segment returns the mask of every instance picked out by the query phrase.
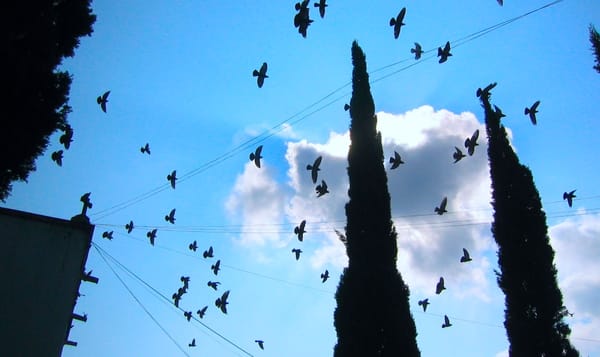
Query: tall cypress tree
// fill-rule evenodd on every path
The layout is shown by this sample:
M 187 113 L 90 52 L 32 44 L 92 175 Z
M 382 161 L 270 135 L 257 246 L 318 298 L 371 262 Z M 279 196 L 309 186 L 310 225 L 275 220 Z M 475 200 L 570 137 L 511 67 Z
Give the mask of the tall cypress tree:
M 349 262 L 342 275 L 336 294 L 337 307 L 334 313 L 334 320 L 338 341 L 334 349 L 334 357 L 363 356 L 421 356 L 416 341 L 416 327 L 409 308 L 409 290 L 396 267 L 397 249 L 397 235 L 391 219 L 390 197 L 387 186 L 387 178 L 383 163 L 384 159 L 380 133 L 376 130 L 377 119 L 374 113 L 374 103 L 371 95 L 365 57 L 360 47 L 355 41 L 352 45 L 353 79 L 353 91 L 350 106 L 351 125 L 350 130 L 351 144 L 348 155 L 349 201 L 346 205 L 346 248 Z
M 504 126 L 500 124 L 501 112 L 495 105 L 493 110 L 489 101 L 490 93 L 485 91 L 480 95 L 485 113 L 486 130 L 489 142 L 488 149 L 492 187 L 494 214 L 492 231 L 498 246 L 498 264 L 501 271 L 497 273 L 497 281 L 505 296 L 505 326 L 510 344 L 509 355 L 513 357 L 570 356 L 580 356 L 569 341 L 570 328 L 563 320 L 566 314 L 561 292 L 557 284 L 553 250 L 550 244 L 547 232 L 546 217 L 530 170 L 519 162 L 518 158 L 509 143 Z
M 593 67 L 599 74 L 600 72 L 600 35 L 593 25 L 589 25 L 589 39 L 592 45 L 592 51 L 594 52 L 595 62 L 596 63 L 594 67 Z

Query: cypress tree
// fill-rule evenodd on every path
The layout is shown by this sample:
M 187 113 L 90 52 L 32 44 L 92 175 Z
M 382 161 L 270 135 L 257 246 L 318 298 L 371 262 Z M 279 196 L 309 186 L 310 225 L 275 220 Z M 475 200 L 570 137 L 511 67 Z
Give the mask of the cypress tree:
M 384 159 L 380 133 L 376 129 L 377 119 L 374 113 L 374 103 L 371 95 L 365 57 L 357 42 L 352 43 L 353 72 L 352 76 L 353 90 L 350 106 L 351 123 L 350 128 L 351 143 L 348 156 L 349 200 L 345 207 L 347 219 L 345 244 L 349 262 L 342 275 L 336 293 L 337 306 L 333 316 L 338 339 L 334 352 L 334 357 L 362 356 L 421 356 L 416 341 L 416 327 L 409 308 L 409 290 L 396 267 L 397 249 L 397 235 L 391 219 L 390 197 L 387 186 L 387 178 L 383 163 Z
M 599 73 L 600 73 L 600 35 L 593 25 L 589 25 L 589 38 L 592 45 L 592 49 L 594 53 L 596 66 L 592 67 Z
M 502 115 L 500 110 L 495 105 L 493 110 L 489 100 L 490 92 L 484 91 L 480 96 L 485 113 L 486 130 L 489 143 L 488 147 L 494 214 L 492 232 L 498 246 L 498 264 L 501 272 L 496 272 L 498 284 L 505 295 L 505 326 L 510 345 L 509 352 L 510 357 L 573 356 L 580 356 L 569 341 L 570 328 L 563 320 L 567 312 L 563 304 L 561 292 L 557 284 L 556 275 L 557 271 L 554 265 L 554 251 L 551 247 L 547 233 L 546 217 L 530 169 L 520 163 L 508 140 L 505 128 L 500 122 Z

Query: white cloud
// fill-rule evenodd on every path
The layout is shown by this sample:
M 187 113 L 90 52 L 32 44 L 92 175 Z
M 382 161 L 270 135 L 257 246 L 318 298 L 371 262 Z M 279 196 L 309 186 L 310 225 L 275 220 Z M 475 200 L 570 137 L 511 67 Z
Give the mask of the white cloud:
M 505 351 L 501 351 L 497 353 L 494 357 L 509 357 L 509 355 L 508 350 L 503 350 Z

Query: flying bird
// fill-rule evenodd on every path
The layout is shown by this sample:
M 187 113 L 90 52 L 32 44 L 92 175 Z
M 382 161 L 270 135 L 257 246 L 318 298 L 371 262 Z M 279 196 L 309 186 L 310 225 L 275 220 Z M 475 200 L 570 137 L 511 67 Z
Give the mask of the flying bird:
M 322 282 L 323 283 L 324 283 L 328 280 L 329 276 L 329 273 L 327 269 L 326 269 L 324 273 L 321 273 L 320 278 L 321 276 Z
M 538 100 L 529 108 L 527 107 L 525 108 L 524 113 L 525 115 L 529 115 L 531 122 L 535 125 L 537 124 L 536 113 L 538 112 L 537 109 L 540 103 L 540 101 Z
M 446 289 L 444 283 L 444 278 L 442 277 L 441 276 L 437 284 L 436 285 L 436 294 L 438 294 L 439 295 L 442 291 Z
M 454 163 L 456 163 L 466 156 L 458 147 L 455 147 L 455 152 L 453 153 Z
M 319 156 L 314 162 L 311 166 L 309 163 L 306 167 L 307 170 L 311 171 L 311 174 L 312 182 L 315 183 L 317 182 L 318 172 L 319 170 L 320 172 L 320 165 L 322 160 L 322 156 Z
M 190 319 L 191 321 L 192 316 L 193 316 L 191 311 L 186 311 L 185 310 L 184 315 L 189 323 Z
M 257 84 L 259 88 L 262 88 L 265 78 L 269 78 L 266 72 L 267 72 L 268 66 L 266 62 L 264 62 L 259 70 L 254 69 L 253 72 L 253 76 L 258 78 L 257 79 Z
M 475 148 L 475 146 L 478 146 L 477 140 L 479 135 L 479 130 L 477 129 L 473 134 L 471 137 L 466 139 L 464 145 L 468 152 L 469 156 L 472 156 L 474 152 Z
M 326 4 L 326 0 L 321 0 L 317 3 L 314 3 L 314 7 L 318 7 L 319 9 L 319 13 L 321 18 L 324 18 L 325 14 L 325 9 L 328 5 Z
M 494 82 L 485 87 L 484 89 L 478 88 L 476 92 L 476 96 L 479 98 L 485 99 L 489 99 L 491 95 L 490 91 L 497 85 L 497 82 Z
M 215 290 L 219 289 L 218 288 L 218 284 L 219 286 L 220 282 L 216 282 L 208 281 L 207 285 Z
M 306 221 L 307 220 L 303 220 L 300 224 L 300 225 L 295 227 L 294 229 L 294 233 L 296 234 L 299 241 L 302 242 L 304 233 L 306 233 L 305 229 Z
M 303 252 L 301 251 L 303 250 L 294 248 L 293 250 L 292 248 L 292 252 L 295 254 L 296 260 L 299 260 L 300 254 Z
M 174 305 L 177 307 L 179 307 L 179 303 L 181 299 L 181 295 L 177 293 L 174 293 L 172 296 L 173 301 L 174 299 Z
M 264 341 L 262 340 L 255 340 L 255 341 L 258 345 L 261 350 L 264 350 Z M 320 0 L 323 2 L 324 2 L 324 0 Z
M 317 197 L 320 197 L 326 194 L 327 193 L 329 193 L 327 184 L 326 183 L 324 180 L 322 180 L 322 184 L 316 186 L 316 189 Z
M 97 102 L 100 106 L 102 111 L 106 113 L 106 104 L 108 101 L 108 97 L 110 93 L 110 91 L 106 91 L 103 95 L 97 97 Z
M 191 242 L 188 247 L 190 248 L 188 249 L 195 252 L 196 251 L 198 246 L 197 247 L 197 243 L 195 239 L 192 244 Z
M 497 0 L 497 1 L 501 7 L 502 5 L 503 7 L 503 0 Z
M 350 109 L 350 105 L 346 103 L 344 105 L 344 111 L 348 111 Z
M 151 154 L 150 150 L 149 143 L 146 143 L 145 146 L 141 147 L 140 150 L 142 154 L 145 153 L 147 153 L 149 155 Z
M 112 240 L 113 238 L 113 231 L 106 231 L 102 233 L 102 237 L 108 239 L 108 240 Z
M 309 16 L 309 7 L 308 9 L 309 0 L 303 0 L 302 3 L 296 3 L 295 8 L 298 12 L 294 18 L 294 26 L 298 28 L 298 31 L 305 39 L 307 35 L 307 30 L 310 25 L 313 21 Z
M 127 231 L 127 233 L 131 233 L 134 228 L 134 224 L 132 220 L 130 220 L 130 222 L 125 225 L 125 227 Z
M 389 22 L 390 26 L 394 27 L 394 38 L 396 39 L 400 36 L 401 26 L 406 25 L 403 22 L 406 13 L 406 9 L 404 6 L 400 11 L 396 18 L 391 18 Z
M 261 145 L 257 147 L 254 153 L 250 153 L 249 157 L 250 161 L 253 161 L 257 168 L 260 168 L 261 167 L 261 163 L 260 161 L 262 157 L 261 155 L 263 146 Z
M 193 338 L 191 343 L 188 344 L 189 347 L 196 347 L 196 345 L 195 338 Z
M 211 265 L 211 270 L 213 271 L 214 275 L 218 275 L 218 273 L 220 269 L 220 260 L 217 260 L 217 262 L 215 264 Z
M 340 240 L 346 247 L 348 242 L 347 240 L 347 237 L 342 233 L 336 229 L 334 229 L 334 231 L 338 237 L 339 241 Z
M 55 162 L 61 167 L 62 165 L 63 154 L 63 150 L 59 150 L 54 152 L 51 154 L 51 159 Z
M 175 189 L 176 181 L 177 179 L 176 174 L 176 170 L 173 170 L 171 174 L 167 175 L 167 179 L 170 183 L 172 188 Z
M 151 245 L 154 246 L 154 242 L 156 237 L 157 229 L 150 230 L 152 231 L 147 232 L 147 236 L 150 240 Z
M 69 150 L 70 146 L 70 143 L 74 140 L 72 139 L 73 135 L 73 131 L 70 125 L 66 124 L 64 128 L 64 132 L 59 138 L 59 142 L 64 145 L 65 149 Z
M 472 260 L 469 253 L 466 248 L 463 248 L 463 255 L 460 259 L 461 264 L 462 263 L 467 262 L 473 261 Z
M 210 245 L 209 249 L 204 251 L 203 253 L 203 257 L 206 258 L 212 258 L 213 256 L 213 247 L 211 246 Z
M 572 200 L 577 196 L 574 194 L 576 191 L 577 190 L 573 190 L 567 193 L 568 192 L 565 192 L 563 194 L 563 200 L 567 200 L 569 207 L 572 207 Z
M 400 154 L 395 151 L 394 152 L 394 156 L 392 157 L 390 157 L 389 162 L 390 163 L 392 164 L 391 168 L 392 170 L 397 168 L 400 164 L 404 164 L 404 163 L 401 158 Z
M 230 291 L 228 290 L 224 292 L 221 297 L 216 299 L 215 302 L 215 306 L 219 308 L 225 314 L 227 314 L 227 306 L 228 302 L 227 301 Z
M 450 54 L 451 47 L 449 41 L 447 41 L 443 49 L 440 47 L 438 47 L 438 57 L 440 57 L 439 62 L 440 64 L 446 62 L 449 56 L 452 56 L 451 52 Z
M 435 207 L 434 212 L 435 212 L 439 215 L 442 215 L 447 212 L 446 208 L 447 204 L 447 197 L 444 197 L 441 202 L 439 207 Z
M 422 306 L 424 312 L 426 312 L 427 307 L 430 303 L 429 304 L 428 298 L 427 298 L 423 300 L 419 300 L 418 303 L 419 306 Z
M 209 306 L 205 306 L 201 309 L 197 310 L 197 313 L 200 319 L 202 319 L 204 317 L 208 307 Z
M 444 315 L 444 322 L 441 327 L 444 328 L 452 326 L 452 324 L 451 324 L 447 315 Z
M 415 42 L 415 47 L 410 50 L 411 53 L 415 54 L 415 60 L 419 60 L 420 59 L 423 52 L 422 47 L 419 43 Z
M 185 292 L 189 288 L 189 284 L 190 278 L 189 276 L 181 276 L 180 279 L 183 283 L 183 289 Z
M 176 210 L 175 208 L 171 210 L 168 215 L 165 215 L 165 221 L 170 222 L 168 223 L 174 224 L 175 222 L 175 214 Z

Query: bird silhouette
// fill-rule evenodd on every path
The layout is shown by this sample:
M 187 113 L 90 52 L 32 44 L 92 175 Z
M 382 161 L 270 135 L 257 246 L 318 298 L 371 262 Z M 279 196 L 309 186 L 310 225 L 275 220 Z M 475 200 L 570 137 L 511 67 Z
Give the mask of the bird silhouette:
M 328 5 L 326 4 L 326 0 L 321 0 L 317 3 L 314 3 L 314 7 L 318 7 L 319 9 L 319 13 L 321 18 L 324 18 L 325 14 L 325 9 Z
M 390 169 L 395 169 L 400 166 L 398 165 L 404 164 L 404 163 L 401 158 L 400 154 L 395 151 L 394 152 L 394 156 L 389 158 L 389 163 L 393 164 L 392 165 Z
M 218 288 L 218 285 L 220 285 L 220 282 L 216 282 L 208 281 L 207 285 L 215 290 L 219 289 Z
M 311 171 L 311 174 L 312 182 L 315 183 L 317 182 L 318 172 L 319 170 L 320 172 L 320 165 L 322 160 L 322 156 L 319 156 L 314 162 L 311 166 L 309 163 L 306 167 L 307 170 Z
M 294 18 L 294 26 L 298 28 L 298 32 L 306 39 L 308 26 L 313 22 L 309 15 L 309 7 L 308 9 L 309 0 L 303 0 L 302 3 L 296 3 L 295 8 L 298 12 Z
M 394 27 L 394 38 L 396 39 L 400 36 L 401 26 L 405 25 L 403 22 L 406 13 L 406 9 L 407 8 L 403 7 L 398 14 L 396 18 L 391 18 L 389 22 L 390 26 Z
M 442 215 L 447 212 L 446 208 L 447 204 L 447 197 L 444 197 L 441 202 L 439 207 L 435 207 L 434 212 L 435 212 L 439 215 Z
M 329 273 L 327 269 L 326 269 L 324 273 L 321 273 L 320 278 L 321 276 L 322 282 L 323 283 L 324 283 L 328 280 L 329 276 Z
M 255 340 L 255 341 L 258 345 L 261 350 L 264 350 L 264 341 L 262 340 Z M 323 2 L 324 4 L 324 0 L 320 0 Z
M 125 225 L 125 227 L 127 231 L 127 233 L 131 233 L 134 228 L 134 224 L 132 220 L 130 220 L 130 222 Z
M 540 101 L 538 100 L 529 108 L 527 107 L 525 108 L 524 113 L 525 115 L 529 115 L 530 119 L 533 124 L 534 125 L 538 124 L 537 123 L 536 113 L 538 112 L 537 109 L 540 103 Z
M 303 220 L 300 224 L 300 225 L 295 227 L 294 229 L 294 233 L 296 234 L 299 241 L 302 242 L 304 233 L 306 233 L 305 229 L 306 221 L 307 220 Z
M 174 224 L 175 222 L 175 214 L 176 210 L 175 208 L 171 210 L 168 215 L 165 215 L 165 221 L 170 222 L 168 223 Z
M 334 231 L 338 237 L 339 241 L 340 240 L 346 247 L 348 242 L 347 240 L 347 237 L 342 233 L 336 229 L 334 229 Z
M 102 237 L 108 239 L 108 240 L 112 240 L 113 238 L 113 231 L 105 231 L 102 233 Z
M 261 166 L 261 161 L 260 161 L 262 157 L 261 155 L 263 146 L 261 145 L 256 148 L 254 153 L 250 153 L 249 157 L 250 161 L 253 161 L 257 168 L 260 168 Z
M 436 294 L 440 294 L 442 291 L 446 289 L 444 283 L 444 278 L 442 277 L 441 276 L 437 284 L 436 285 Z
M 329 193 L 327 184 L 326 183 L 323 179 L 321 184 L 316 186 L 316 189 L 317 197 L 320 197 L 326 194 L 327 193 Z
M 230 291 L 228 290 L 224 292 L 221 297 L 216 299 L 215 302 L 215 306 L 219 308 L 225 314 L 227 314 L 227 309 L 228 301 L 227 301 Z
M 573 190 L 567 193 L 568 192 L 565 192 L 563 194 L 563 200 L 567 200 L 569 207 L 572 207 L 572 200 L 577 196 L 574 194 L 576 191 L 577 190 Z
M 107 91 L 103 94 L 102 95 L 97 97 L 97 102 L 100 106 L 102 111 L 106 113 L 106 104 L 108 101 L 108 97 L 110 93 L 110 89 L 109 91 Z
M 70 147 L 71 142 L 73 141 L 72 136 L 73 138 L 73 132 L 72 127 L 68 124 L 67 123 L 64 127 L 64 132 L 59 138 L 59 143 L 63 144 L 66 150 L 67 148 L 67 151 Z
M 80 201 L 84 204 L 84 207 L 89 208 L 91 209 L 93 205 L 90 200 L 90 198 L 91 192 L 89 192 L 84 194 L 80 197 Z
M 185 310 L 184 315 L 189 323 L 190 319 L 191 321 L 192 316 L 193 316 L 191 311 L 186 311 Z
M 204 251 L 203 253 L 203 257 L 206 258 L 212 258 L 213 256 L 213 247 L 211 246 L 210 245 L 209 249 Z
M 189 347 L 196 347 L 196 343 L 195 338 L 193 338 L 191 343 L 188 344 Z
M 423 52 L 422 47 L 419 43 L 416 42 L 414 43 L 415 47 L 413 48 L 411 48 L 410 52 L 414 54 L 415 54 L 415 60 L 419 60 L 420 59 Z
M 349 104 L 345 103 L 344 106 L 344 111 L 347 111 L 351 108 Z
M 214 275 L 218 275 L 218 273 L 220 269 L 220 260 L 217 260 L 217 262 L 215 264 L 211 265 L 211 270 L 213 271 Z
M 262 88 L 265 78 L 269 78 L 266 72 L 267 72 L 268 66 L 266 62 L 264 62 L 259 70 L 254 69 L 253 72 L 253 77 L 257 77 L 257 84 L 259 88 Z
M 497 0 L 498 4 L 501 6 L 503 6 L 503 0 Z
M 460 259 L 461 264 L 462 263 L 467 262 L 473 261 L 472 260 L 469 253 L 466 248 L 463 248 L 463 255 Z
M 187 288 L 188 286 L 184 284 L 185 285 L 179 288 L 178 289 L 177 295 L 178 294 L 181 298 L 186 292 L 187 294 Z
M 484 89 L 478 88 L 476 92 L 476 96 L 479 98 L 485 99 L 489 99 L 491 95 L 490 91 L 497 85 L 497 82 L 494 82 L 485 87 Z
M 441 327 L 444 328 L 452 326 L 452 324 L 451 324 L 447 315 L 444 315 L 444 322 Z
M 196 252 L 194 251 L 196 251 L 198 246 L 196 240 L 193 241 L 193 242 L 189 244 L 189 250 Z
M 51 158 L 55 163 L 56 161 L 57 165 L 61 167 L 62 165 L 63 154 L 63 150 L 59 150 L 54 152 L 51 154 Z
M 205 306 L 201 309 L 197 310 L 197 313 L 200 319 L 201 319 L 205 316 L 208 306 Z
M 294 248 L 293 250 L 292 248 L 292 252 L 295 254 L 296 260 L 299 260 L 300 256 L 300 254 L 303 252 L 301 251 L 303 250 L 299 249 Z
M 174 305 L 177 307 L 179 307 L 179 303 L 181 299 L 181 295 L 177 293 L 174 293 L 172 296 L 173 301 L 174 299 Z
M 466 156 L 458 147 L 455 147 L 455 152 L 453 153 L 454 163 L 456 163 Z
M 497 119 L 499 120 L 504 117 L 506 116 L 498 106 L 494 105 L 494 113 Z
M 152 231 L 147 232 L 147 236 L 150 240 L 151 245 L 154 246 L 154 242 L 156 237 L 157 229 L 150 230 Z
M 183 282 L 183 288 L 186 292 L 189 287 L 190 277 L 188 276 L 181 276 L 179 280 Z
M 475 148 L 475 146 L 478 146 L 477 140 L 479 135 L 479 130 L 477 129 L 473 134 L 471 137 L 466 139 L 464 145 L 468 152 L 469 156 L 472 156 L 474 152 Z
M 176 170 L 174 170 L 170 173 L 172 174 L 167 175 L 167 179 L 170 183 L 172 188 L 175 189 L 177 177 L 176 176 Z
M 142 154 L 145 153 L 147 153 L 149 155 L 151 154 L 150 150 L 149 143 L 146 143 L 145 146 L 141 147 L 140 150 Z
M 451 47 L 449 41 L 447 41 L 443 49 L 440 47 L 438 47 L 438 55 L 436 56 L 440 57 L 439 61 L 437 62 L 442 63 L 443 63 L 447 61 L 448 57 L 453 55 L 450 53 Z
M 428 298 L 427 298 L 423 300 L 419 300 L 418 303 L 419 306 L 422 306 L 424 312 L 426 312 L 427 307 L 430 303 L 429 304 Z

